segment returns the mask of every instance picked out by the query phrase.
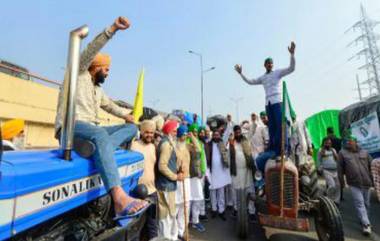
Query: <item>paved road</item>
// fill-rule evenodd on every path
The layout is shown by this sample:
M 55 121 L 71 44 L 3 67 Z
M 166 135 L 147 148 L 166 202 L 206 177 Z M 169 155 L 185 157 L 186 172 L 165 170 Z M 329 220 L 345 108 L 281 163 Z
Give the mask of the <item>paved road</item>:
M 361 228 L 358 222 L 349 191 L 346 189 L 344 195 L 345 199 L 340 208 L 343 218 L 346 241 L 369 240 L 380 241 L 380 204 L 375 197 L 374 193 L 372 196 L 371 205 L 371 219 L 373 227 L 373 235 L 370 237 L 366 237 L 361 234 Z M 223 221 L 219 218 L 209 220 L 209 222 L 205 223 L 207 231 L 204 233 L 198 233 L 190 228 L 190 240 L 195 241 L 235 241 L 239 240 L 236 235 L 234 219 L 230 217 L 230 213 L 227 213 L 228 221 Z M 250 232 L 248 240 L 253 240 L 257 241 L 266 240 L 266 235 L 269 241 L 314 241 L 318 240 L 317 236 L 314 230 L 308 233 L 287 232 L 287 231 L 269 228 L 263 229 L 258 225 L 252 224 L 250 228 Z M 312 229 L 314 229 L 314 224 L 311 224 Z

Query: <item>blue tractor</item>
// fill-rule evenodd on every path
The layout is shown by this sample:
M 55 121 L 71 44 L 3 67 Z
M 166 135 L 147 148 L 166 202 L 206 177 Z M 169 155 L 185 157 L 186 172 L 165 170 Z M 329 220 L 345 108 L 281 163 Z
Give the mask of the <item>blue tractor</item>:
M 75 94 L 78 72 L 80 44 L 82 39 L 87 36 L 88 28 L 84 26 L 70 32 L 69 56 L 67 68 L 69 76 L 64 82 L 65 102 L 65 112 L 61 134 L 60 149 L 50 150 L 4 151 L 0 139 L 0 240 L 39 240 L 43 241 L 72 240 L 136 240 L 144 223 L 144 213 L 136 217 L 120 222 L 115 221 L 111 198 L 107 193 L 97 170 L 92 161 L 79 155 L 73 150 L 74 142 L 73 133 L 75 106 Z M 143 171 L 143 158 L 142 154 L 125 150 L 117 150 L 115 156 L 123 187 L 130 195 L 134 195 L 138 180 Z M 75 146 L 75 150 L 82 147 Z M 86 153 L 87 149 L 81 152 Z

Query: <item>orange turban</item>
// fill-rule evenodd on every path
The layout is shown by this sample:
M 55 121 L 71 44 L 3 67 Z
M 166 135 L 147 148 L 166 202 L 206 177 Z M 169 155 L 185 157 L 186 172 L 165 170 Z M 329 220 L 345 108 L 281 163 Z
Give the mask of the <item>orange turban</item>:
M 9 140 L 16 136 L 22 131 L 24 130 L 24 120 L 19 119 L 15 119 L 6 122 L 1 125 L 1 131 L 2 139 Z
M 111 62 L 111 58 L 108 54 L 98 53 L 94 58 L 91 64 L 92 67 L 109 67 Z

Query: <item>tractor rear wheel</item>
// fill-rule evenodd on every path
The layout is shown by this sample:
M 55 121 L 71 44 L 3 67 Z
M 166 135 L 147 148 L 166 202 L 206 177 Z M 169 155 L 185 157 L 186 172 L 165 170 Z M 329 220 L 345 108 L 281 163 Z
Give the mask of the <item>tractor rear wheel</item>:
M 318 237 L 320 241 L 344 241 L 344 234 L 342 222 L 342 218 L 339 210 L 332 200 L 323 196 L 318 199 L 319 203 L 315 211 L 315 225 Z
M 247 193 L 245 189 L 241 189 L 237 190 L 237 223 L 236 221 L 237 229 L 237 233 L 239 238 L 242 239 L 246 239 L 248 235 L 248 222 L 247 203 Z

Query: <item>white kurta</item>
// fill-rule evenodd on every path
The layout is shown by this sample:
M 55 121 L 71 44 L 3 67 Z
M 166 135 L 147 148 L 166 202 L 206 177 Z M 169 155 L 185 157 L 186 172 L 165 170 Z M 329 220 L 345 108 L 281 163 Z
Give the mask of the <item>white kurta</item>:
M 308 148 L 312 146 L 311 138 L 305 125 L 304 122 L 296 121 L 293 125 L 293 131 L 291 135 L 290 141 L 291 147 L 291 153 L 293 156 L 297 155 L 299 159 L 299 163 L 302 164 L 308 161 L 309 157 L 308 153 L 307 155 Z
M 265 145 L 269 143 L 269 136 L 268 127 L 264 125 L 258 125 L 255 132 L 250 141 L 251 142 L 252 152 L 253 157 L 256 158 L 258 154 L 259 154 L 265 151 Z
M 310 136 L 304 122 L 296 121 L 293 125 L 293 132 L 291 136 L 291 142 L 292 148 L 296 155 L 297 154 L 306 154 L 308 150 L 308 148 L 312 145 Z
M 176 198 L 176 204 L 181 204 L 184 202 L 183 195 L 183 182 L 181 181 L 177 181 Z M 188 202 L 192 200 L 191 193 L 191 191 L 190 178 L 186 178 L 184 179 L 185 185 L 185 190 L 186 198 L 186 202 Z
M 231 177 L 229 168 L 225 168 L 223 165 L 222 161 L 222 157 L 218 147 L 216 143 L 212 143 L 212 169 L 210 175 L 211 183 L 210 185 L 210 189 L 218 189 L 223 187 L 229 184 L 231 184 Z
M 194 177 L 190 179 L 190 184 L 191 196 L 191 200 L 194 201 L 199 201 L 204 200 L 203 190 L 202 179 L 197 177 Z
M 252 171 L 246 166 L 246 162 L 245 158 L 241 144 L 237 143 L 235 144 L 235 148 L 236 158 L 235 156 L 236 164 L 236 176 L 232 176 L 232 185 L 234 189 L 243 189 L 251 187 L 253 183 Z

